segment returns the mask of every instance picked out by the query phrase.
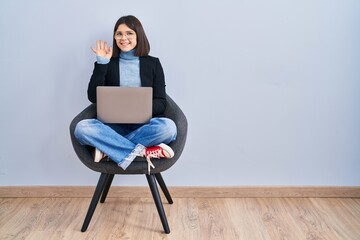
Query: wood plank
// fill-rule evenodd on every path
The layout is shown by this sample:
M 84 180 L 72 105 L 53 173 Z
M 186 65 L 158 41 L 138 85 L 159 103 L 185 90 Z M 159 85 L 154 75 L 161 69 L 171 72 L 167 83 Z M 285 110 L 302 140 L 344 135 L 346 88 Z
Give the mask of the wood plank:
M 339 240 L 360 239 L 360 199 L 338 198 L 174 198 L 174 204 L 164 204 L 171 231 L 169 235 L 163 233 L 162 225 L 152 198 L 110 198 L 103 204 L 98 205 L 88 229 L 84 234 L 80 230 L 91 198 L 26 198 L 0 198 L 0 239 L 140 239 L 160 239 L 215 240 L 220 239 L 233 240 L 242 239 L 261 240 L 282 239 Z
M 360 198 L 360 187 L 323 186 L 325 187 L 307 186 L 256 186 L 252 187 L 241 186 L 237 187 L 168 187 L 173 197 L 184 198 L 232 198 L 253 197 L 257 198 L 262 197 L 281 197 L 302 198 L 306 197 L 313 198 Z M 87 186 L 2 186 L 0 189 L 0 197 L 40 197 L 77 198 L 92 197 L 95 187 Z M 123 197 L 144 197 L 151 198 L 150 190 L 146 187 L 112 186 L 108 197 L 122 198 Z

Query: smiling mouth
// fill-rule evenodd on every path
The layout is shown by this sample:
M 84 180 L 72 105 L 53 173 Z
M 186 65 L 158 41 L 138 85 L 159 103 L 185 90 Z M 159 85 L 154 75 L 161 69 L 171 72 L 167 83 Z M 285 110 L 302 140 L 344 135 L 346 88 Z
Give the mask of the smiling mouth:
M 130 42 L 120 42 L 121 47 L 122 46 L 125 46 L 130 45 Z

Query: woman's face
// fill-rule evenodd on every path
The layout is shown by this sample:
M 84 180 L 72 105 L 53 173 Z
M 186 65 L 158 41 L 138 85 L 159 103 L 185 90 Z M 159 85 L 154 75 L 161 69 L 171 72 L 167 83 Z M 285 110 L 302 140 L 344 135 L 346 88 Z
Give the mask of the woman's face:
M 131 29 L 125 24 L 120 24 L 117 29 L 114 35 L 114 37 L 116 41 L 117 46 L 119 47 L 122 52 L 127 52 L 132 50 L 136 47 L 137 43 L 137 37 L 136 32 Z

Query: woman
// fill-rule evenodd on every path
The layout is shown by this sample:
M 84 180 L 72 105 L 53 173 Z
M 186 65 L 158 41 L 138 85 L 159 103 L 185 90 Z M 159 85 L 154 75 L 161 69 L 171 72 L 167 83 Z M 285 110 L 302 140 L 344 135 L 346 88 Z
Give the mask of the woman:
M 96 41 L 96 45 L 92 50 L 96 55 L 97 60 L 88 87 L 88 97 L 91 102 L 96 103 L 96 86 L 153 87 L 153 117 L 148 124 L 105 124 L 96 119 L 86 119 L 79 122 L 76 127 L 75 132 L 75 136 L 81 144 L 95 146 L 94 161 L 98 162 L 106 156 L 113 160 L 124 170 L 129 166 L 136 156 L 145 156 L 148 162 L 150 172 L 150 166 L 154 167 L 149 158 L 171 158 L 175 155 L 173 151 L 167 144 L 175 140 L 177 132 L 175 124 L 172 120 L 164 117 L 164 113 L 166 106 L 166 98 L 164 74 L 159 59 L 148 55 L 150 50 L 150 46 L 141 23 L 135 16 L 122 16 L 116 23 L 114 29 L 113 48 L 107 45 L 107 43 L 101 40 Z

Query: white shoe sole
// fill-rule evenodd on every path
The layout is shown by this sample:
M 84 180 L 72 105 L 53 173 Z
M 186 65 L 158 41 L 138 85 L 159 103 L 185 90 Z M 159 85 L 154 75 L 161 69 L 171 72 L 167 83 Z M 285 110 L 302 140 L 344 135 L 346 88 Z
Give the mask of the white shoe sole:
M 160 146 L 162 148 L 166 158 L 172 158 L 174 155 L 174 151 L 167 145 L 162 143 L 157 146 Z
M 95 148 L 95 151 L 94 162 L 100 162 L 104 155 L 99 149 Z

